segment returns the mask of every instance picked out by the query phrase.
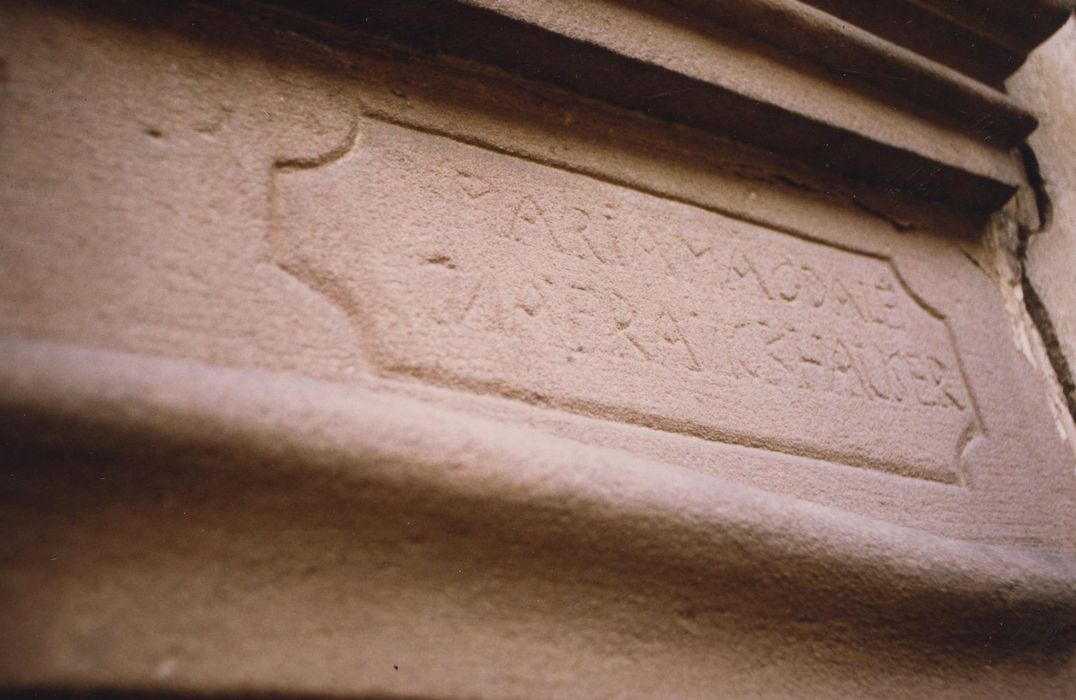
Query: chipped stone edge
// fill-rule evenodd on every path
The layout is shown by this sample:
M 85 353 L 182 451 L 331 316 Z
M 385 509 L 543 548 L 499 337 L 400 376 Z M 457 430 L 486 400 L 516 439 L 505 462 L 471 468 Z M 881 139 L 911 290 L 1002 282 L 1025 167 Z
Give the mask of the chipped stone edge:
M 1014 346 L 1020 354 L 1044 380 L 1044 392 L 1053 417 L 1055 430 L 1072 452 L 1076 455 L 1076 401 L 1066 393 L 1065 384 L 1072 379 L 1072 372 L 1054 334 L 1052 321 L 1048 311 L 1041 303 L 1026 268 L 1026 256 L 1029 239 L 1048 228 L 1052 220 L 1052 204 L 1039 173 L 1037 158 L 1028 143 L 1017 149 L 1025 171 L 1026 182 L 1012 201 L 989 220 L 984 237 L 985 248 L 992 257 L 990 273 L 999 288 L 1010 324 Z

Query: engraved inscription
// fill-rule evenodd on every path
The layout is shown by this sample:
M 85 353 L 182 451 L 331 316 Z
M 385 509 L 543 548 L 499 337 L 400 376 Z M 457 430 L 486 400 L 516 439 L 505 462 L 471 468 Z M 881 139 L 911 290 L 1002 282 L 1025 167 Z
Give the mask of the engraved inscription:
M 960 452 L 976 424 L 947 325 L 912 297 L 889 260 L 778 232 L 701 209 L 444 138 L 382 123 L 366 128 L 359 145 L 332 163 L 277 173 L 274 227 L 282 241 L 277 262 L 346 308 L 367 338 L 372 358 L 382 370 L 476 391 L 491 392 L 664 430 L 950 482 L 958 481 Z

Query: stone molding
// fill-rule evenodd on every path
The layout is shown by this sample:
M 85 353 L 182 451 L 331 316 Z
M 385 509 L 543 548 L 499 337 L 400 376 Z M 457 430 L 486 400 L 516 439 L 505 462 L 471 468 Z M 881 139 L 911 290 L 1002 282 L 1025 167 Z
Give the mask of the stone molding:
M 541 551 L 554 540 L 546 565 L 564 574 L 585 561 L 597 574 L 678 587 L 681 600 L 709 606 L 761 605 L 772 615 L 819 621 L 827 627 L 883 625 L 888 640 L 905 638 L 920 646 L 944 645 L 949 655 L 989 644 L 1010 654 L 1067 654 L 1076 633 L 1076 560 L 1072 556 L 953 540 L 746 487 L 607 448 L 586 447 L 522 426 L 510 426 L 397 396 L 278 374 L 244 371 L 34 341 L 4 341 L 0 355 L 0 405 L 4 460 L 17 478 L 8 482 L 5 503 L 33 505 L 17 521 L 35 535 L 8 543 L 22 554 L 19 577 L 6 579 L 4 600 L 31 600 L 39 574 L 58 586 L 47 561 L 25 548 L 35 545 L 71 558 L 70 544 L 52 541 L 53 518 L 74 516 L 84 505 L 130 511 L 129 498 L 152 504 L 172 493 L 196 520 L 154 520 L 155 538 L 192 537 L 210 505 L 182 495 L 200 483 L 215 491 L 213 501 L 233 504 L 211 516 L 240 529 L 249 509 L 268 498 L 283 519 L 309 497 L 324 499 L 325 512 L 395 511 L 410 518 L 440 522 L 422 530 L 422 545 L 456 536 L 446 522 L 466 523 L 469 547 L 504 547 L 503 536 L 527 542 L 523 552 Z M 153 678 L 113 653 L 124 645 L 106 642 L 93 670 L 83 669 L 53 646 L 34 656 L 32 642 L 25 653 L 1 655 L 3 684 L 24 688 L 65 679 L 81 687 L 103 682 L 153 688 Z M 156 576 L 153 568 L 136 575 L 108 569 L 109 531 L 91 517 L 80 532 L 90 549 L 82 564 L 70 563 L 70 576 L 99 578 Z M 286 680 L 233 648 L 228 658 L 244 672 L 246 689 L 272 690 Z M 179 597 L 163 599 L 137 623 L 167 629 Z M 384 533 L 367 523 L 361 541 L 395 543 L 401 536 L 396 519 L 386 519 Z M 191 678 L 202 688 L 235 689 L 226 672 L 202 671 Z M 127 634 L 133 621 L 111 621 L 106 637 Z M 75 579 L 70 593 L 94 600 L 96 592 Z M 317 613 L 327 632 L 334 629 L 332 606 Z M 393 555 L 396 568 L 415 566 L 406 551 Z M 349 568 L 331 566 L 318 577 L 348 576 Z M 89 484 L 103 481 L 112 506 Z M 31 470 L 42 457 L 49 464 L 47 476 Z M 171 557 L 205 556 L 181 547 Z M 291 691 L 327 690 L 317 682 Z M 273 533 L 264 531 L 267 547 L 276 548 Z M 437 680 L 418 673 L 423 683 L 437 687 Z M 573 584 L 564 593 L 589 596 Z M 326 672 L 348 674 L 329 663 Z
M 484 0 L 413 2 L 245 2 L 119 3 L 115 8 L 17 1 L 0 7 L 12 39 L 0 53 L 0 213 L 0 631 L 0 695 L 38 692 L 315 697 L 1069 697 L 1076 681 L 1076 492 L 1071 444 L 1007 311 L 990 236 L 1011 212 L 986 217 L 1026 180 L 1015 149 L 1034 119 L 980 71 L 864 32 L 791 0 L 656 3 Z M 934 1 L 878 3 L 939 18 Z M 943 21 L 967 34 L 998 31 Z M 1045 33 L 1053 19 L 1019 31 Z
M 1031 2 L 1014 3 L 1003 0 L 882 0 L 868 4 L 849 0 L 804 0 L 809 4 L 932 59 L 953 67 L 990 84 L 997 85 L 1022 65 L 1028 54 L 1061 26 L 1072 11 L 1071 1 L 1063 0 L 1035 0 Z
M 838 174 L 958 205 L 972 211 L 993 212 L 1008 200 L 1022 180 L 1021 169 L 1009 151 L 1035 128 L 1035 119 L 1027 110 L 1000 91 L 911 49 L 891 42 L 797 0 L 649 3 L 482 0 L 410 0 L 394 3 L 324 0 L 313 3 L 272 3 L 294 22 L 346 46 L 363 42 L 361 35 L 373 31 L 430 51 L 472 59 L 598 99 L 765 148 Z M 1038 37 L 1059 27 L 1065 16 L 1035 8 L 1026 36 Z

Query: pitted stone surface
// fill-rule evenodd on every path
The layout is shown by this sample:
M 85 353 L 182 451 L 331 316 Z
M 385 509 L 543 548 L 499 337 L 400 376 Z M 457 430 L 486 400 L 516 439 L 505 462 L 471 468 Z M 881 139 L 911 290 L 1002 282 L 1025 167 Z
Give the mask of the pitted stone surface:
M 1032 54 L 1026 66 L 1007 84 L 1013 94 L 1034 107 L 1042 125 L 1027 141 L 1037 155 L 1045 192 L 1050 202 L 1048 215 L 1039 232 L 1030 237 L 1024 266 L 1027 277 L 1038 296 L 1049 324 L 1050 342 L 1055 344 L 1054 368 L 1061 377 L 1071 411 L 1076 408 L 1076 388 L 1072 382 L 1072 373 L 1076 367 L 1076 227 L 1076 149 L 1072 148 L 1076 132 L 1076 86 L 1071 79 L 1073 63 L 1076 56 L 1076 21 L 1070 20 L 1062 30 Z
M 364 127 L 356 145 L 337 160 L 305 168 L 283 167 L 277 171 L 274 240 L 281 265 L 340 304 L 372 339 L 367 350 L 381 370 L 721 441 L 752 445 L 946 482 L 958 482 L 960 452 L 976 425 L 970 397 L 945 319 L 918 301 L 886 259 L 740 221 L 713 212 L 444 138 L 375 121 Z
M 317 378 L 412 399 L 630 455 L 948 537 L 1020 546 L 1072 549 L 1072 456 L 1056 431 L 1035 375 L 1016 351 L 994 281 L 977 265 L 974 221 L 889 194 L 874 196 L 740 147 L 517 81 L 452 69 L 430 57 L 402 63 L 375 53 L 308 56 L 295 37 L 268 37 L 245 21 L 217 28 L 228 44 L 276 48 L 226 53 L 183 32 L 215 23 L 174 20 L 177 34 L 69 21 L 63 11 L 10 7 L 0 143 L 6 228 L 0 260 L 0 331 L 5 335 Z M 464 320 L 452 324 L 480 281 L 488 285 Z
M 755 697 L 896 698 L 1071 697 L 1076 612 L 1072 456 L 1054 429 L 1038 377 L 1017 351 L 972 219 L 760 153 L 502 73 L 363 40 L 339 52 L 274 26 L 263 2 L 234 15 L 216 3 L 90 5 L 0 2 L 0 457 L 0 687 L 9 694 L 111 697 Z M 653 33 L 651 43 L 674 58 L 680 47 Z

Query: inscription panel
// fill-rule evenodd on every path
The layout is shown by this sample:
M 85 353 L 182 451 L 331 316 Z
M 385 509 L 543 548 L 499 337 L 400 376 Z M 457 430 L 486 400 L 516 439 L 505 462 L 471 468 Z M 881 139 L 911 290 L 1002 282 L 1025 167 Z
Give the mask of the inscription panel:
M 350 150 L 329 163 L 276 171 L 273 232 L 277 262 L 351 314 L 379 370 L 475 391 L 488 392 L 717 441 L 742 444 L 951 483 L 959 481 L 960 453 L 977 425 L 946 322 L 917 301 L 888 260 L 775 231 L 684 204 L 444 138 L 374 122 Z

